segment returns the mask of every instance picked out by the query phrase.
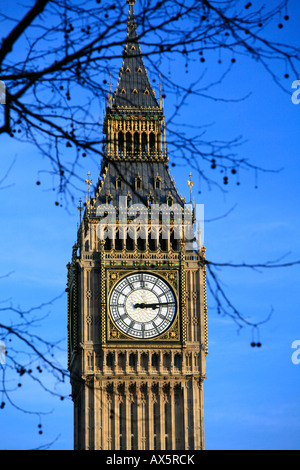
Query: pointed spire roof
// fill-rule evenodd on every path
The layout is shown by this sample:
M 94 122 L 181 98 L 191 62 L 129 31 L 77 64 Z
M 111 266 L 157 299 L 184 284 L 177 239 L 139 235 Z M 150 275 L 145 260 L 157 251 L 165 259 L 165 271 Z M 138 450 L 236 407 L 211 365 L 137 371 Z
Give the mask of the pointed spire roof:
M 112 109 L 118 112 L 122 112 L 126 111 L 126 113 L 135 112 L 137 108 L 142 109 L 148 112 L 154 111 L 156 114 L 162 111 L 150 83 L 143 60 L 137 34 L 137 27 L 135 19 L 133 7 L 135 0 L 127 0 L 129 7 L 127 31 L 127 35 L 123 55 L 123 63 L 120 71 L 118 84 L 112 98 Z

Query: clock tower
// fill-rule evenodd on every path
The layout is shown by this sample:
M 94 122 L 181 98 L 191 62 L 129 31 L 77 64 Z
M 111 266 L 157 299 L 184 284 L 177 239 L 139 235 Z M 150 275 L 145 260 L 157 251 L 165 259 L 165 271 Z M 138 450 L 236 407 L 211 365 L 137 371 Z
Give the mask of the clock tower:
M 196 250 L 193 242 L 194 208 L 179 195 L 169 172 L 164 115 L 162 100 L 157 99 L 149 81 L 139 45 L 133 7 L 136 0 L 127 0 L 129 4 L 127 35 L 117 89 L 109 96 L 104 122 L 103 160 L 95 193 L 89 196 L 73 250 L 72 260 L 68 265 L 68 357 L 74 407 L 74 446 L 76 450 L 204 450 L 203 387 L 207 349 L 207 326 L 205 248 L 199 242 Z

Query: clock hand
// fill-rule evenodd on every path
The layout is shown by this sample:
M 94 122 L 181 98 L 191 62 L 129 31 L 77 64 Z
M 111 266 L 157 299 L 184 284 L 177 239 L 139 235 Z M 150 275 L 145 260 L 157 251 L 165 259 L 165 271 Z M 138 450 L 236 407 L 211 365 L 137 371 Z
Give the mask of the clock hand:
M 164 303 L 154 303 L 148 304 L 142 303 L 138 303 L 134 305 L 133 304 L 133 308 L 152 308 L 153 310 L 160 307 L 160 306 L 171 305 L 169 304 L 174 304 L 174 302 L 168 302 Z
M 153 305 L 157 305 L 155 304 L 150 304 L 140 303 L 136 303 L 138 304 L 134 304 L 133 307 L 134 308 L 143 308 L 152 307 L 153 309 Z

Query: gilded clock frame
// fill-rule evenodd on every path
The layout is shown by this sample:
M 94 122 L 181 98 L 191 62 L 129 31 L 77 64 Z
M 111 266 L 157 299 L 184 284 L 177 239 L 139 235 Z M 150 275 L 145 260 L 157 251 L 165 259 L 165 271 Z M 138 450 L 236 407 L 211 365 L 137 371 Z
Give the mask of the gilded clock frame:
M 162 343 L 177 346 L 182 345 L 185 335 L 183 330 L 185 329 L 185 320 L 182 316 L 186 309 L 182 309 L 182 303 L 181 286 L 182 282 L 180 269 L 146 269 L 144 267 L 140 269 L 128 268 L 121 269 L 111 268 L 105 268 L 106 285 L 105 296 L 107 300 L 106 305 L 105 318 L 105 322 L 102 321 L 102 329 L 106 330 L 106 342 L 107 346 L 122 347 L 127 343 L 134 343 L 137 348 L 140 344 L 141 348 L 154 343 Z M 176 299 L 176 312 L 173 320 L 170 326 L 161 334 L 153 338 L 145 339 L 134 338 L 124 333 L 116 326 L 111 317 L 109 306 L 111 294 L 115 285 L 124 278 L 129 275 L 133 274 L 144 273 L 155 275 L 160 278 L 169 285 Z M 104 340 L 104 333 L 102 337 Z

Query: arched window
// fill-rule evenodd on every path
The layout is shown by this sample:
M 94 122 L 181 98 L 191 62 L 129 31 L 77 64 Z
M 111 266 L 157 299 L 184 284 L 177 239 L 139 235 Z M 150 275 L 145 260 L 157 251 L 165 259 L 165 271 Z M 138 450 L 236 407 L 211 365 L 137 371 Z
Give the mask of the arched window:
M 170 353 L 164 353 L 163 358 L 163 364 L 165 368 L 169 369 L 170 365 Z
M 154 367 L 158 367 L 158 355 L 159 354 L 155 353 L 153 354 L 152 355 L 152 366 Z
M 147 369 L 148 363 L 148 358 L 147 354 L 143 352 L 141 355 L 141 367 L 145 370 Z
M 105 240 L 104 250 L 106 251 L 110 251 L 112 248 L 112 241 L 108 236 Z
M 170 208 L 173 204 L 173 198 L 170 194 L 167 198 L 167 204 Z
M 161 178 L 157 175 L 154 180 L 154 189 L 156 190 L 160 190 L 161 188 Z
M 174 365 L 175 367 L 180 368 L 181 364 L 181 356 L 179 354 L 175 354 L 174 359 Z
M 179 243 L 179 239 L 174 236 L 174 231 L 172 231 L 171 236 L 171 240 L 170 240 L 172 247 L 173 250 L 175 251 L 179 251 L 180 246 Z
M 126 135 L 126 153 L 129 154 L 131 153 L 132 149 L 132 134 L 129 132 L 127 132 Z
M 151 192 L 150 193 L 147 199 L 148 207 L 150 208 L 154 202 L 154 198 Z
M 139 190 L 142 189 L 142 178 L 138 175 L 135 179 L 135 190 Z
M 162 237 L 162 234 L 160 234 L 159 238 L 159 242 L 161 250 L 165 252 L 168 251 L 168 240 Z
M 146 249 L 146 240 L 141 238 L 138 238 L 137 241 L 137 248 L 141 251 L 145 251 Z
M 123 132 L 119 132 L 118 137 L 118 145 L 119 153 L 122 154 L 124 153 L 124 137 Z
M 116 189 L 122 189 L 122 179 L 121 177 L 117 177 L 116 180 Z
M 131 207 L 132 203 L 132 197 L 130 193 L 128 191 L 127 198 L 127 206 L 128 208 Z
M 129 236 L 127 236 L 126 241 L 126 250 L 131 251 L 135 250 L 134 249 L 134 240 Z
M 114 366 L 113 365 L 113 353 L 108 353 L 106 359 L 106 365 L 110 367 Z
M 136 355 L 133 353 L 132 352 L 129 356 L 129 364 L 131 367 L 135 367 L 136 363 Z
M 155 150 L 155 135 L 152 131 L 149 136 L 149 144 L 150 152 L 154 152 Z
M 111 205 L 113 200 L 113 198 L 111 194 L 108 194 L 106 198 L 106 204 Z
M 144 131 L 142 134 L 142 151 L 143 153 L 147 153 L 147 135 Z
M 139 134 L 140 133 L 136 132 L 134 134 L 134 152 L 137 153 L 139 152 Z

